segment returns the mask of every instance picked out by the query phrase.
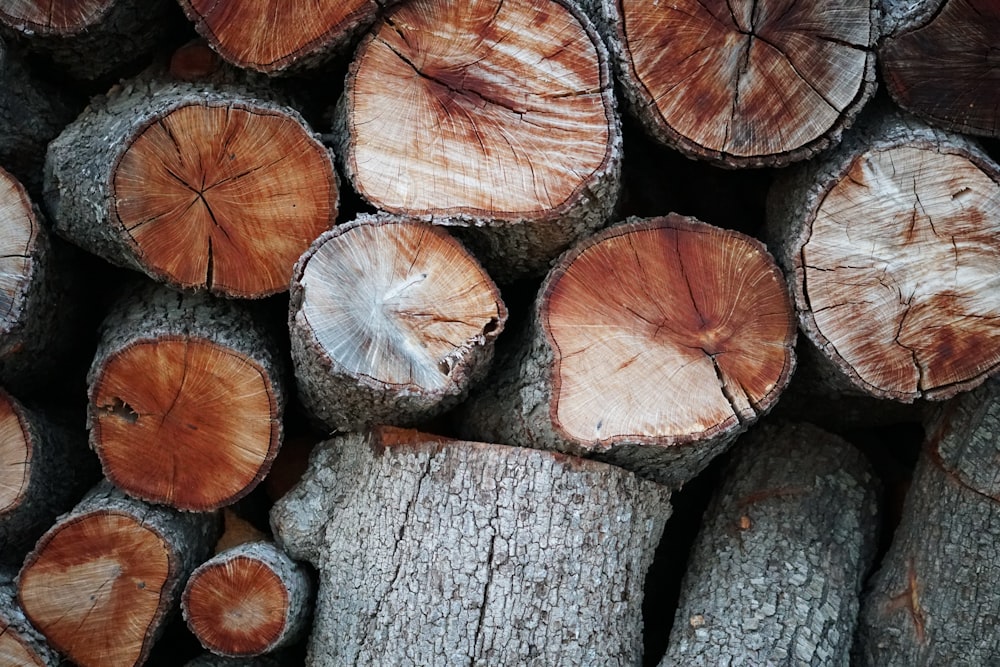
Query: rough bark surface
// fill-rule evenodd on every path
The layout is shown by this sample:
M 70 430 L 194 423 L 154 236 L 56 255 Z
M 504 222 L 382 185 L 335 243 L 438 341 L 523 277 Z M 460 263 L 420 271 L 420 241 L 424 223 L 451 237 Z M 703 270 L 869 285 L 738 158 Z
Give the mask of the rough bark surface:
M 287 667 L 292 664 L 279 655 L 273 655 L 257 656 L 249 658 L 237 658 L 218 656 L 211 653 L 206 653 L 185 663 L 184 667 Z
M 352 434 L 324 443 L 314 452 L 307 477 L 272 509 L 271 520 L 279 543 L 295 558 L 311 560 L 320 569 L 320 588 L 308 664 L 638 665 L 641 658 L 641 603 L 644 578 L 669 511 L 669 491 L 613 466 L 535 450 L 448 440 L 423 434 L 386 428 L 369 435 Z
M 863 581 L 874 557 L 878 519 L 878 483 L 862 454 L 847 443 L 810 425 L 767 423 L 752 431 L 736 448 L 721 485 L 705 513 L 705 519 L 691 553 L 666 654 L 660 666 L 771 665 L 848 665 Z
M 1000 383 L 992 381 L 941 406 L 926 426 L 927 437 L 904 506 L 902 519 L 880 568 L 868 585 L 855 646 L 855 665 L 868 666 L 954 665 L 964 667 L 996 664 L 1000 651 L 1000 623 L 997 618 L 1000 565 L 996 547 L 1000 534 L 1000 476 L 995 465 L 1000 449 L 996 435 L 1000 430 Z
M 215 509 L 232 503 L 247 494 L 263 479 L 280 447 L 285 396 L 285 367 L 272 334 L 246 304 L 216 298 L 206 294 L 182 294 L 158 285 L 146 284 L 125 293 L 114 306 L 101 326 L 101 336 L 88 377 L 88 424 L 91 446 L 99 455 L 106 477 L 134 497 L 193 511 Z
M 0 568 L 0 665 L 15 667 L 57 667 L 62 664 L 62 658 L 47 642 L 44 637 L 28 621 L 16 598 L 16 587 L 14 580 L 17 573 L 16 569 Z
M 304 406 L 328 428 L 341 431 L 356 430 L 372 424 L 413 425 L 458 404 L 485 375 L 492 361 L 494 341 L 503 330 L 508 315 L 497 287 L 472 256 L 444 230 L 422 222 L 381 214 L 363 217 L 321 235 L 302 256 L 294 268 L 290 292 L 289 330 L 298 391 Z

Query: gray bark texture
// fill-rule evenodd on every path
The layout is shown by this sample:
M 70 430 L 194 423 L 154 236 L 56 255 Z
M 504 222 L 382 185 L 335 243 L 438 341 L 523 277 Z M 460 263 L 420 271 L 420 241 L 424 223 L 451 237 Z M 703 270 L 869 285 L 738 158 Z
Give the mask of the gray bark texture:
M 1000 479 L 995 462 L 1000 454 L 1000 383 L 994 380 L 940 406 L 926 426 L 927 437 L 905 502 L 902 519 L 880 568 L 868 584 L 855 645 L 855 665 L 885 667 L 921 665 L 983 666 L 1000 664 L 1000 627 L 998 595 L 1000 588 L 1000 565 L 996 546 L 1000 537 Z
M 26 459 L 23 463 L 24 481 L 17 499 L 5 507 L 0 507 L 0 563 L 19 565 L 38 539 L 53 523 L 58 515 L 67 511 L 98 481 L 100 474 L 97 459 L 88 448 L 84 434 L 54 421 L 43 412 L 29 409 L 0 389 L 0 402 L 7 402 L 17 418 L 27 445 Z
M 344 367 L 321 342 L 303 310 L 308 300 L 324 302 L 333 298 L 328 294 L 317 293 L 325 286 L 315 283 L 308 291 L 302 282 L 306 268 L 323 246 L 327 242 L 361 225 L 427 224 L 387 214 L 363 215 L 320 236 L 301 257 L 294 268 L 290 289 L 289 326 L 292 356 L 299 395 L 304 406 L 324 425 L 332 430 L 351 431 L 377 424 L 413 425 L 443 412 L 464 400 L 473 386 L 485 377 L 493 360 L 494 342 L 503 330 L 507 315 L 500 293 L 487 276 L 487 280 L 496 304 L 496 317 L 492 323 L 438 361 L 448 368 L 447 383 L 442 387 L 427 387 L 416 381 L 405 384 L 392 384 L 378 380 L 380 359 L 374 354 L 370 372 L 355 372 Z M 411 340 L 395 344 L 402 349 L 409 345 L 419 351 L 434 333 L 432 325 L 435 320 L 443 323 L 467 317 L 467 313 L 450 312 L 444 309 L 449 304 L 442 302 L 421 304 L 426 311 L 420 315 L 424 328 L 408 331 L 400 328 L 382 335 L 390 336 L 410 334 Z M 379 294 L 373 285 L 372 294 L 352 295 L 339 301 L 343 308 L 367 307 L 367 296 L 375 303 L 383 303 L 386 290 L 394 289 L 396 285 L 386 285 Z M 388 266 L 395 266 L 404 258 L 396 245 L 389 245 L 380 260 Z M 344 330 L 343 336 L 364 336 L 365 332 Z M 438 269 L 444 274 L 451 268 L 442 260 Z M 455 292 L 464 292 L 470 285 L 454 285 Z M 478 267 L 476 260 L 469 254 L 466 261 Z M 441 230 L 430 227 L 428 234 L 441 234 Z
M 105 665 L 100 655 L 93 655 L 89 637 L 63 627 L 52 630 L 61 619 L 85 604 L 86 592 L 75 590 L 54 591 L 46 577 L 33 586 L 30 574 L 33 568 L 59 568 L 67 554 L 47 555 L 48 546 L 63 530 L 74 529 L 94 518 L 109 514 L 128 517 L 138 529 L 150 531 L 159 539 L 168 555 L 169 571 L 160 591 L 157 607 L 149 617 L 143 618 L 123 612 L 131 608 L 126 593 L 145 598 L 142 586 L 131 585 L 118 587 L 112 599 L 103 598 L 100 603 L 104 608 L 98 613 L 130 623 L 126 629 L 102 628 L 106 632 L 139 633 L 143 638 L 141 650 L 133 665 L 141 665 L 172 614 L 177 610 L 184 583 L 194 568 L 208 557 L 219 530 L 219 522 L 217 513 L 183 513 L 166 507 L 151 505 L 127 496 L 104 480 L 88 492 L 72 510 L 61 517 L 42 537 L 26 559 L 18 577 L 18 597 L 27 617 L 49 640 L 52 646 L 83 667 Z M 81 540 L 78 553 L 86 555 L 78 564 L 68 566 L 86 580 L 89 566 L 100 567 L 101 559 L 118 559 L 118 554 L 106 554 Z M 43 617 L 35 612 L 35 604 L 45 611 Z M 53 600 L 64 606 L 62 612 Z M 109 587 L 114 581 L 103 583 Z
M 228 657 L 250 657 L 271 652 L 295 643 L 309 631 L 315 587 L 309 574 L 303 566 L 292 559 L 272 542 L 255 541 L 245 543 L 218 553 L 195 569 L 189 578 L 181 598 L 181 606 L 184 619 L 203 647 L 216 654 Z M 270 643 L 251 653 L 236 653 L 221 644 L 226 632 L 217 628 L 208 636 L 200 634 L 188 615 L 191 595 L 198 595 L 197 583 L 199 575 L 209 569 L 233 570 L 250 567 L 252 572 L 267 570 L 275 575 L 282 583 L 286 596 L 284 604 L 284 622 L 281 632 Z M 261 611 L 260 615 L 269 619 L 273 616 L 278 601 L 271 601 L 272 607 Z M 246 606 L 234 599 L 232 608 L 246 614 Z M 201 595 L 213 595 L 213 591 L 202 591 Z
M 768 422 L 753 430 L 735 448 L 721 485 L 705 513 L 705 519 L 691 553 L 668 646 L 661 666 L 770 665 L 838 665 L 847 667 L 865 575 L 874 557 L 878 519 L 878 484 L 862 454 L 847 443 L 811 425 Z
M 881 15 L 881 32 L 883 36 L 893 35 L 905 30 L 918 26 L 927 22 L 933 15 L 937 13 L 948 0 L 879 0 Z
M 282 417 L 286 400 L 287 368 L 274 334 L 250 304 L 218 298 L 204 293 L 181 293 L 153 283 L 141 283 L 123 293 L 100 326 L 100 338 L 88 376 L 88 403 L 87 426 L 90 431 L 90 445 L 100 456 L 105 476 L 129 494 L 150 502 L 169 503 L 179 508 L 200 511 L 215 509 L 232 503 L 249 493 L 266 475 L 280 447 L 283 435 Z M 145 497 L 136 484 L 141 480 L 123 479 L 105 464 L 105 448 L 116 446 L 101 439 L 98 416 L 110 409 L 127 408 L 130 396 L 120 396 L 121 406 L 98 405 L 97 396 L 109 360 L 136 345 L 171 340 L 208 342 L 228 349 L 260 370 L 271 398 L 271 436 L 268 452 L 254 478 L 236 494 L 213 500 L 211 507 L 188 505 L 185 501 L 203 494 L 212 496 L 212 488 L 227 471 L 206 469 L 210 459 L 201 459 L 191 464 L 201 466 L 203 488 L 181 488 L 184 498 Z M 145 377 L 128 378 L 138 395 L 147 390 Z M 249 444 L 233 442 L 232 448 Z M 160 446 L 169 447 L 172 443 L 164 442 Z M 144 417 L 137 413 L 135 421 Z
M 236 658 L 219 656 L 211 653 L 205 653 L 185 663 L 184 667 L 288 667 L 293 663 L 283 660 L 282 655 L 267 655 L 248 658 Z
M 320 588 L 307 665 L 639 665 L 641 660 L 641 607 L 645 574 L 670 511 L 668 490 L 615 467 L 552 453 L 487 444 L 452 441 L 422 434 L 387 429 L 368 435 L 353 434 L 324 443 L 315 450 L 306 477 L 272 509 L 271 520 L 277 539 L 293 557 L 310 560 L 320 569 Z
M 0 572 L 0 664 L 16 667 L 58 667 L 63 664 L 61 656 L 49 645 L 42 634 L 37 631 L 26 618 L 16 598 L 16 587 L 14 580 L 17 573 L 16 569 L 1 567 Z M 25 663 L 25 659 L 32 662 Z

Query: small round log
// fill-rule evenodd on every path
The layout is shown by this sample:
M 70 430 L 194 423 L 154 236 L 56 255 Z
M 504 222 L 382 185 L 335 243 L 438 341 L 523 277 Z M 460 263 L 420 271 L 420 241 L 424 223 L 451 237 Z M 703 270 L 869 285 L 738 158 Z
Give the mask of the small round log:
M 56 232 L 94 254 L 178 288 L 203 289 L 222 296 L 257 298 L 287 290 L 294 262 L 318 235 L 332 226 L 336 218 L 339 192 L 332 156 L 292 108 L 255 97 L 249 91 L 206 83 L 160 83 L 137 80 L 128 82 L 95 102 L 50 145 L 46 161 L 46 198 Z
M 92 490 L 69 514 L 63 516 L 40 540 L 25 562 L 18 579 L 18 597 L 27 617 L 55 648 L 81 667 L 105 667 L 109 665 L 142 665 L 169 615 L 178 602 L 182 587 L 191 571 L 207 557 L 217 532 L 217 516 L 207 513 L 182 513 L 129 498 L 104 481 Z
M 16 598 L 16 587 L 14 580 L 17 570 L 2 568 L 0 572 L 0 665 L 15 667 L 60 667 L 63 663 L 61 656 L 48 644 L 44 637 L 28 621 Z
M 304 480 L 272 508 L 271 519 L 278 542 L 293 557 L 311 560 L 320 570 L 320 585 L 307 665 L 367 664 L 634 665 L 641 660 L 641 608 L 645 576 L 670 511 L 668 490 L 616 467 L 554 453 L 489 444 L 456 441 L 386 426 L 369 434 L 351 434 L 323 443 L 315 452 Z
M 593 457 L 625 467 L 675 488 L 692 478 L 760 416 L 769 411 L 788 382 L 794 366 L 795 320 L 783 277 L 762 243 L 742 234 L 673 214 L 662 218 L 637 219 L 609 228 L 579 244 L 560 259 L 543 283 L 526 336 L 497 361 L 497 370 L 462 408 L 461 434 L 468 438 L 556 450 Z
M 270 334 L 243 304 L 215 298 L 205 294 L 180 294 L 159 286 L 145 286 L 122 297 L 102 324 L 101 337 L 88 378 L 90 444 L 99 455 L 106 478 L 135 498 L 201 512 L 231 504 L 248 493 L 265 477 L 281 443 L 284 399 L 282 359 Z
M 345 172 L 359 194 L 378 209 L 454 226 L 499 282 L 544 272 L 551 260 L 574 241 L 603 225 L 615 208 L 620 194 L 622 143 L 606 50 L 589 21 L 565 0 L 479 1 L 470 4 L 417 0 L 394 7 L 359 46 L 335 112 L 335 131 Z
M 504 328 L 507 313 L 498 289 L 473 257 L 443 229 L 422 222 L 383 214 L 363 217 L 322 235 L 299 260 L 293 272 L 289 321 L 297 382 L 303 404 L 327 427 L 338 430 L 354 430 L 377 422 L 409 425 L 444 411 L 466 397 L 470 387 L 485 375 L 492 361 L 494 341 Z
M 183 615 L 188 627 L 204 648 L 219 655 L 230 657 L 251 657 L 270 652 L 298 641 L 308 629 L 312 609 L 313 583 L 306 570 L 271 542 L 254 540 L 223 551 L 201 565 L 193 572 L 186 585 L 181 600 Z

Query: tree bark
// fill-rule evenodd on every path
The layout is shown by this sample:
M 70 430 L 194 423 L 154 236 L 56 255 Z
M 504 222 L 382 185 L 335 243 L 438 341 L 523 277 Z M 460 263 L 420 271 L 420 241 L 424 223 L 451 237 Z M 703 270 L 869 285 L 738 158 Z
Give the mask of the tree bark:
M 233 658 L 220 656 L 210 653 L 205 653 L 185 663 L 184 667 L 286 667 L 292 663 L 287 661 L 280 655 L 255 656 L 250 658 Z
M 638 665 L 641 658 L 641 602 L 645 575 L 669 512 L 669 490 L 614 467 L 552 453 L 487 444 L 456 441 L 387 427 L 365 435 L 353 434 L 323 443 L 314 453 L 306 478 L 272 509 L 271 520 L 279 543 L 295 558 L 311 560 L 320 569 L 320 588 L 308 659 L 311 665 L 371 664 L 576 665 Z
M 16 598 L 16 587 L 14 580 L 17 571 L 13 569 L 0 568 L 0 664 L 15 667 L 59 667 L 62 663 L 61 657 L 46 641 L 44 637 L 28 621 Z
M 809 424 L 769 423 L 756 429 L 740 443 L 705 514 L 704 522 L 692 549 L 667 650 L 661 665 L 848 665 L 864 577 L 874 558 L 878 523 L 878 483 L 863 455 L 844 441 Z
M 494 341 L 504 328 L 507 312 L 497 287 L 472 256 L 444 230 L 422 222 L 383 214 L 361 217 L 321 236 L 303 255 L 293 270 L 289 324 L 298 390 L 304 406 L 328 428 L 345 431 L 383 423 L 411 425 L 444 411 L 464 399 L 472 385 L 485 375 L 492 361 Z
M 130 499 L 105 481 L 93 488 L 69 514 L 63 516 L 40 540 L 25 562 L 19 576 L 19 600 L 29 621 L 59 650 L 80 667 L 142 665 L 171 611 L 175 609 L 185 580 L 195 566 L 206 558 L 217 533 L 217 517 L 213 514 L 184 513 Z
M 876 0 L 832 0 L 798 3 L 785 0 L 686 0 L 668 3 L 651 3 L 646 0 L 577 0 L 595 20 L 610 47 L 620 85 L 632 111 L 650 136 L 690 157 L 709 160 L 721 167 L 780 166 L 810 157 L 836 142 L 876 89 L 874 43 L 880 34 Z
M 879 112 L 823 158 L 779 178 L 768 197 L 769 240 L 791 283 L 802 330 L 822 355 L 831 387 L 907 402 L 920 398 L 942 400 L 981 383 L 1000 366 L 1000 302 L 995 264 L 999 258 L 1000 168 L 980 149 L 962 137 L 936 130 L 909 116 Z
M 90 444 L 98 454 L 106 477 L 131 496 L 187 510 L 203 511 L 231 504 L 251 491 L 264 478 L 280 446 L 285 395 L 283 362 L 270 333 L 244 304 L 218 299 L 205 294 L 181 294 L 159 286 L 147 285 L 123 295 L 102 324 L 101 337 L 88 378 Z
M 878 50 L 883 77 L 890 95 L 900 107 L 934 124 L 956 132 L 1000 138 L 1000 59 L 997 48 L 997 35 L 1000 31 L 1000 6 L 991 0 L 932 0 L 925 3 L 937 9 L 930 17 L 920 16 L 922 21 L 909 20 L 895 28 L 895 33 L 884 40 Z
M 134 80 L 97 99 L 51 143 L 46 160 L 46 199 L 56 232 L 111 263 L 130 268 L 178 288 L 203 289 L 224 296 L 256 298 L 287 290 L 293 263 L 315 238 L 333 225 L 337 215 L 338 187 L 332 156 L 293 108 L 261 99 L 245 89 L 211 84 Z
M 462 408 L 460 430 L 465 438 L 543 448 L 599 458 L 676 488 L 692 478 L 775 403 L 794 368 L 795 320 L 782 275 L 762 244 L 750 237 L 673 214 L 663 218 L 637 219 L 610 228 L 577 245 L 557 262 L 542 286 L 527 334 L 498 359 L 497 370 Z
M 564 0 L 527 0 L 521 3 L 481 0 L 473 2 L 417 0 L 392 9 L 359 46 L 334 114 L 334 127 L 345 172 L 359 194 L 378 209 L 449 225 L 479 256 L 498 282 L 546 272 L 549 261 L 573 242 L 603 225 L 613 212 L 620 194 L 622 143 L 606 50 L 589 21 Z
M 996 557 L 996 544 L 1000 536 L 1000 484 L 995 463 L 1000 452 L 996 434 L 1000 428 L 1000 384 L 994 380 L 939 407 L 926 428 L 927 436 L 892 544 L 871 582 L 863 607 L 855 648 L 855 664 L 885 667 L 917 665 L 993 665 L 1000 654 L 1000 634 L 997 617 L 1000 565 Z
M 270 541 L 252 541 L 222 551 L 198 567 L 187 581 L 181 600 L 183 615 L 188 627 L 204 648 L 226 657 L 250 657 L 271 652 L 300 640 L 309 628 L 314 594 L 313 583 L 307 571 Z

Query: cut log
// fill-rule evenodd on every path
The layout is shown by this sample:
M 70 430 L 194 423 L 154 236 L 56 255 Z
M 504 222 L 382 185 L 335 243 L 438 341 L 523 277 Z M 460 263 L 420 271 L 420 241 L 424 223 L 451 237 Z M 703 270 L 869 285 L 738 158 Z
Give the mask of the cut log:
M 480 257 L 496 280 L 505 281 L 528 274 L 542 275 L 551 259 L 577 239 L 603 225 L 613 211 L 620 193 L 622 144 L 606 50 L 588 20 L 564 0 L 475 0 L 414 0 L 391 10 L 358 48 L 335 113 L 335 131 L 345 172 L 360 195 L 379 209 L 458 227 L 460 236 Z
M 877 0 L 824 0 L 820 2 L 790 2 L 786 0 L 685 0 L 663 3 L 640 0 L 578 0 L 595 19 L 611 49 L 619 82 L 632 111 L 653 138 L 694 158 L 706 159 L 724 167 L 778 166 L 807 158 L 836 142 L 876 89 L 874 44 L 879 34 Z
M 926 440 L 906 500 L 901 521 L 879 570 L 869 583 L 858 632 L 854 664 L 861 666 L 898 667 L 917 665 L 993 665 L 1000 654 L 1000 625 L 997 620 L 1000 590 L 1000 563 L 996 556 L 996 545 L 1000 537 L 1000 481 L 995 463 L 1000 455 L 1000 443 L 996 436 L 1000 422 L 1000 384 L 993 379 L 977 389 L 940 406 L 928 424 Z
M 909 403 L 918 398 L 943 399 L 978 385 L 1000 365 L 1000 278 L 995 269 L 1000 257 L 1000 168 L 967 139 L 930 128 L 913 118 L 885 112 L 872 117 L 823 158 L 779 178 L 768 197 L 769 243 L 789 277 L 802 329 L 827 361 L 824 375 L 833 387 Z
M 528 334 L 497 363 L 498 370 L 462 408 L 462 437 L 589 455 L 622 466 L 675 488 L 692 478 L 775 403 L 794 369 L 795 319 L 782 275 L 761 242 L 742 234 L 713 227 L 694 219 L 673 214 L 614 226 L 577 245 L 560 259 L 542 285 Z
M 13 0 L 0 4 L 0 30 L 19 36 L 31 49 L 49 58 L 59 70 L 77 79 L 106 81 L 147 59 L 162 43 L 176 22 L 176 9 L 170 0 Z
M 337 214 L 338 186 L 332 156 L 292 108 L 255 97 L 237 88 L 194 83 L 160 83 L 135 80 L 97 100 L 50 145 L 46 161 L 46 197 L 56 233 L 115 264 L 143 272 L 153 278 L 179 288 L 205 289 L 223 296 L 257 298 L 287 290 L 293 264 L 315 238 L 333 225 Z
M 97 460 L 87 447 L 85 434 L 58 424 L 41 412 L 29 410 L 4 391 L 0 390 L 0 563 L 19 565 L 38 539 L 53 523 L 58 515 L 70 509 L 99 480 L 100 472 Z
M 158 286 L 144 286 L 122 297 L 103 323 L 100 340 L 89 375 L 88 423 L 91 445 L 98 454 L 106 477 L 133 497 L 186 510 L 203 511 L 229 505 L 247 494 L 264 478 L 280 446 L 284 398 L 282 361 L 266 328 L 242 304 L 218 299 L 205 294 L 183 295 Z
M 168 508 L 148 505 L 124 495 L 105 481 L 88 493 L 72 512 L 64 516 L 40 539 L 33 552 L 27 558 L 19 576 L 19 599 L 28 619 L 54 646 L 81 667 L 117 667 L 143 664 L 170 611 L 174 609 L 189 573 L 206 558 L 217 533 L 217 516 L 209 513 L 181 513 Z
M 704 522 L 692 549 L 666 654 L 660 666 L 773 665 L 847 665 L 858 616 L 862 583 L 875 554 L 878 519 L 878 484 L 864 455 L 846 442 L 810 425 L 771 422 L 753 430 L 739 445 L 704 516 Z
M 293 557 L 311 560 L 320 569 L 320 588 L 306 664 L 635 665 L 641 660 L 641 605 L 645 575 L 670 510 L 668 490 L 613 466 L 535 450 L 453 440 L 386 427 L 369 434 L 351 434 L 322 444 L 314 453 L 305 479 L 273 508 L 271 518 L 279 542 Z
M 291 644 L 301 639 L 309 628 L 314 587 L 308 572 L 270 541 L 252 541 L 223 551 L 201 565 L 193 572 L 186 585 L 181 600 L 184 619 L 203 647 L 219 655 L 230 657 L 250 657 L 263 654 Z
M 883 40 L 878 53 L 884 80 L 891 96 L 899 106 L 935 124 L 957 132 L 996 137 L 1000 137 L 1000 53 L 997 37 L 1000 33 L 1000 5 L 994 0 L 948 0 L 929 18 L 921 16 L 921 22 L 910 19 L 902 26 L 896 26 L 897 33 Z M 940 0 L 929 0 L 923 4 L 938 7 Z
M 275 75 L 319 66 L 347 49 L 359 35 L 373 24 L 381 11 L 395 0 L 340 0 L 336 2 L 303 3 L 280 0 L 267 0 L 250 5 L 234 0 L 179 0 L 180 5 L 196 29 L 223 58 L 237 66 Z
M 365 216 L 322 235 L 299 260 L 293 272 L 289 323 L 298 389 L 304 406 L 326 426 L 335 430 L 354 430 L 376 423 L 410 425 L 444 411 L 466 397 L 470 387 L 485 375 L 492 361 L 494 341 L 503 329 L 508 314 L 496 286 L 472 256 L 444 230 L 423 222 L 387 215 Z
M 13 579 L 18 572 L 14 569 L 0 568 L 0 665 L 12 667 L 58 667 L 63 664 L 60 656 L 47 642 L 44 638 L 30 623 L 25 616 L 16 598 L 16 586 Z

